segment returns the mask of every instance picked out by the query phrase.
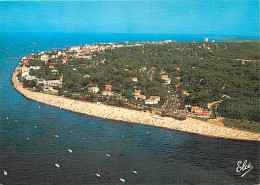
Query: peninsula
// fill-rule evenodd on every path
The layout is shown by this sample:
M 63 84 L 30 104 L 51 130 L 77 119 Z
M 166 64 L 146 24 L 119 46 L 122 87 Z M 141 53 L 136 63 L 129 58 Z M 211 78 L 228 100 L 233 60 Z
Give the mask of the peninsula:
M 255 54 L 257 47 L 257 43 L 229 43 L 187 42 L 177 43 L 170 41 L 157 42 L 113 43 L 93 45 L 77 46 L 58 51 L 47 51 L 25 56 L 19 61 L 19 65 L 15 70 L 11 79 L 15 89 L 27 98 L 64 109 L 76 112 L 108 119 L 143 124 L 193 133 L 209 136 L 245 140 L 259 140 L 259 115 L 255 99 L 257 99 L 257 75 L 254 70 L 260 62 Z M 224 116 L 230 118 L 249 120 L 250 127 L 239 129 L 224 127 L 216 118 L 224 118 Z M 236 110 L 237 104 L 248 104 L 243 110 L 244 114 Z M 236 82 L 238 75 L 240 83 L 247 84 L 247 92 Z M 237 49 L 242 51 L 233 51 Z

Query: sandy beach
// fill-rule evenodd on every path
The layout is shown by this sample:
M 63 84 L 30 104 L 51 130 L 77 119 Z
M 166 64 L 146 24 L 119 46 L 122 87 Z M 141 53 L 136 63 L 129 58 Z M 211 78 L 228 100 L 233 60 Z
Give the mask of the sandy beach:
M 63 109 L 84 114 L 113 120 L 142 124 L 176 130 L 203 135 L 214 137 L 228 138 L 242 140 L 248 140 L 259 141 L 260 134 L 236 129 L 229 128 L 222 126 L 218 124 L 214 124 L 208 121 L 203 121 L 191 118 L 187 118 L 186 120 L 182 121 L 176 120 L 172 118 L 166 117 L 163 118 L 157 115 L 152 115 L 151 113 L 147 112 L 132 110 L 124 108 L 110 106 L 88 102 L 79 101 L 58 96 L 50 95 L 37 92 L 33 92 L 23 88 L 22 83 L 19 82 L 16 76 L 18 73 L 16 68 L 12 76 L 11 80 L 15 89 L 22 94 L 27 98 L 33 100 Z

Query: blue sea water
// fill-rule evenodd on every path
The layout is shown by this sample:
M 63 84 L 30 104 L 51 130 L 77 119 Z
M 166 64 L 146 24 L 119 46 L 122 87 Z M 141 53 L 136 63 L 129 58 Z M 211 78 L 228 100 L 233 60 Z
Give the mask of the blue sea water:
M 200 0 L 136 0 L 76 0 L 78 1 L 65 0 L 48 1 L 38 0 L 28 1 L 24 0 L 18 1 L 0 1 L 0 32 L 26 32 L 30 31 L 41 32 L 77 32 L 94 33 L 98 32 L 107 33 L 146 33 L 167 34 L 171 33 L 178 34 L 200 34 L 205 36 L 212 34 L 219 36 L 238 36 L 255 37 L 259 38 L 259 0 L 220 0 L 216 1 Z
M 181 35 L 123 34 L 94 34 L 72 33 L 0 33 L 0 183 L 5 185 L 21 184 L 25 185 L 48 184 L 121 184 L 119 178 L 125 178 L 125 184 L 179 184 L 183 185 L 208 184 L 254 184 L 259 183 L 259 143 L 255 142 L 216 138 L 212 138 L 178 131 L 169 130 L 141 125 L 102 119 L 66 111 L 27 99 L 13 89 L 10 80 L 11 75 L 18 62 L 7 60 L 13 57 L 21 57 L 27 54 L 53 48 L 64 48 L 75 45 L 82 45 L 88 43 L 133 41 L 155 41 L 172 39 L 178 41 L 204 41 L 204 36 Z M 242 173 L 237 173 L 236 169 L 238 160 L 251 162 L 253 169 L 241 179 Z M 6 177 L 3 173 L 4 169 L 9 173 Z M 94 176 L 99 171 L 101 178 Z M 55 163 L 59 164 L 61 168 L 55 168 Z M 133 174 L 130 170 L 135 170 L 139 174 Z M 66 149 L 74 150 L 71 155 Z M 111 154 L 110 159 L 104 154 Z M 145 134 L 149 128 L 150 135 Z M 58 134 L 59 138 L 52 136 Z M 25 140 L 30 137 L 30 141 Z

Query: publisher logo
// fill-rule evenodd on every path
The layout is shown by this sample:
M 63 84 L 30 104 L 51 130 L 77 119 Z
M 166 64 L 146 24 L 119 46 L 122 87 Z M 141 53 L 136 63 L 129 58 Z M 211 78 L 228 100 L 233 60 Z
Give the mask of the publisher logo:
M 236 171 L 238 173 L 242 172 L 243 174 L 242 173 L 241 177 L 244 177 L 247 173 L 253 169 L 253 166 L 252 166 L 250 161 L 248 164 L 246 159 L 244 162 L 240 161 L 237 162 L 237 166 Z

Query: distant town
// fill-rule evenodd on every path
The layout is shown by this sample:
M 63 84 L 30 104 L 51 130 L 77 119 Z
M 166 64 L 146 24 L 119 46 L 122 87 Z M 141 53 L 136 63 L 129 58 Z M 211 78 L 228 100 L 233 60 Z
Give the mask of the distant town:
M 257 81 L 259 77 L 254 71 L 255 67 L 259 64 L 259 60 L 256 56 L 257 43 L 217 43 L 206 38 L 204 42 L 174 42 L 170 40 L 158 42 L 135 42 L 113 43 L 104 43 L 80 46 L 74 46 L 68 49 L 48 51 L 44 51 L 27 55 L 20 59 L 19 64 L 19 72 L 18 79 L 28 88 L 34 91 L 67 97 L 84 101 L 94 102 L 98 104 L 103 104 L 123 107 L 140 110 L 146 110 L 153 111 L 163 116 L 169 116 L 178 119 L 184 119 L 188 116 L 206 120 L 210 118 L 215 118 L 220 116 L 234 118 L 258 121 L 259 117 L 243 117 L 235 114 L 231 116 L 227 114 L 227 108 L 222 106 L 228 106 L 233 100 L 250 101 L 249 99 L 257 98 Z M 243 92 L 237 83 L 242 83 L 251 91 Z

